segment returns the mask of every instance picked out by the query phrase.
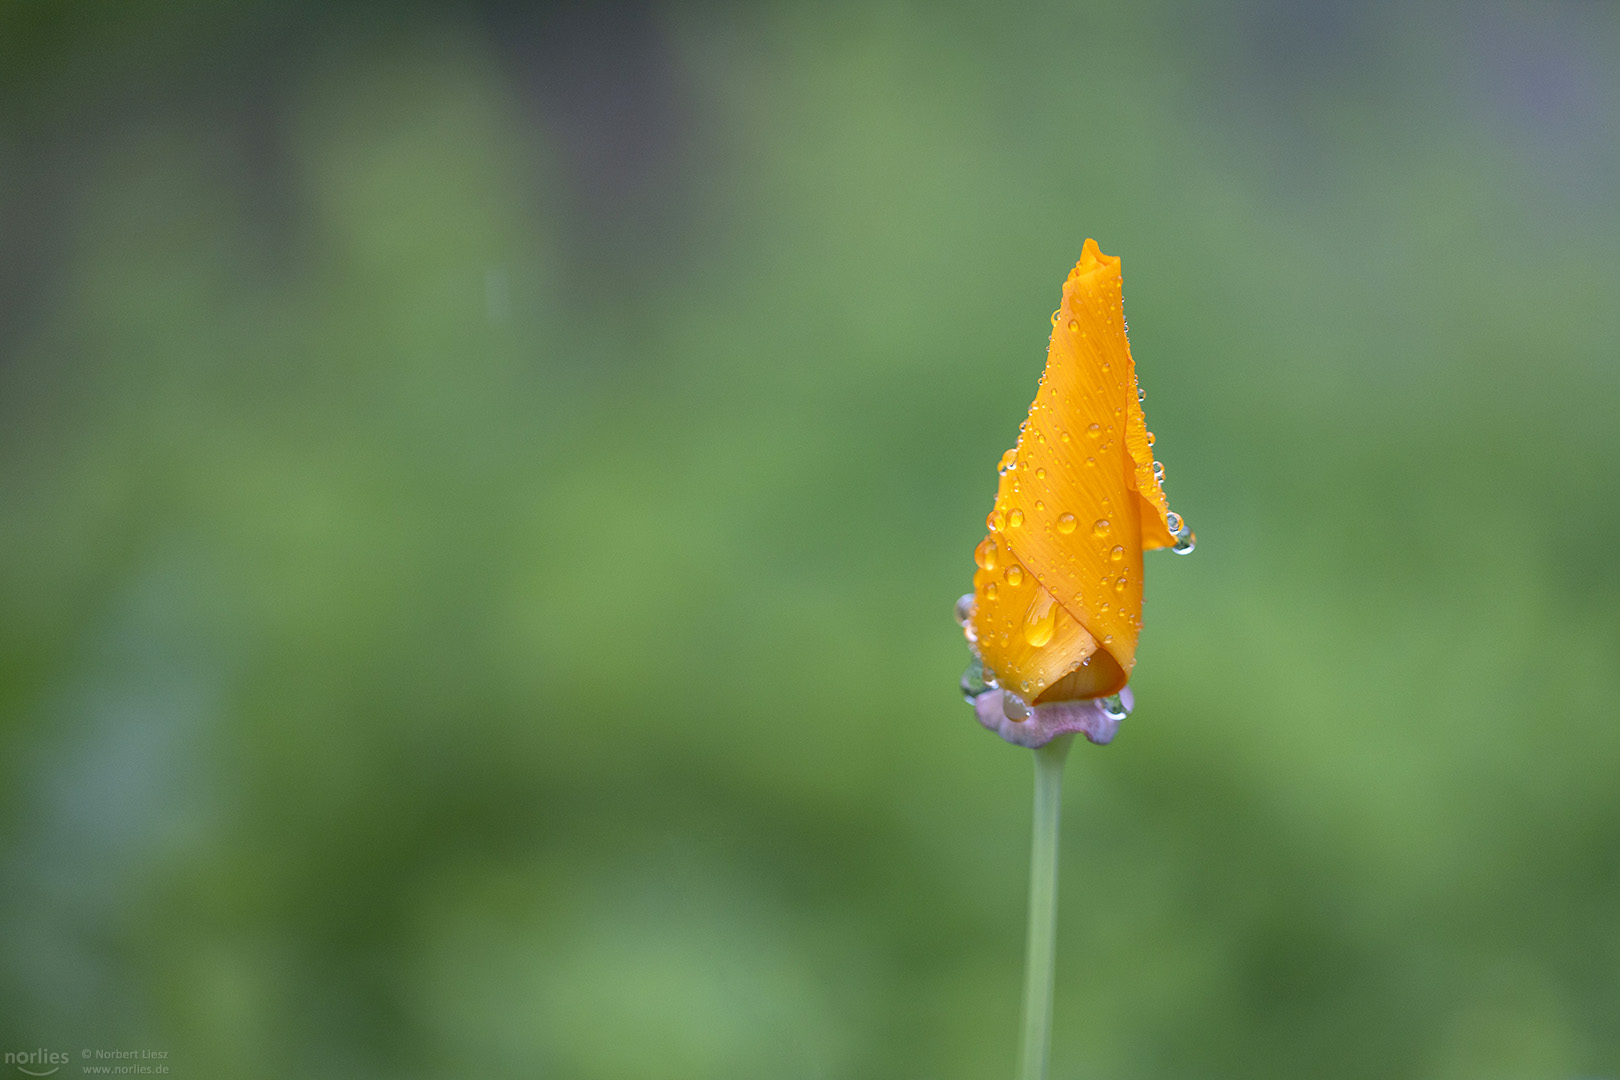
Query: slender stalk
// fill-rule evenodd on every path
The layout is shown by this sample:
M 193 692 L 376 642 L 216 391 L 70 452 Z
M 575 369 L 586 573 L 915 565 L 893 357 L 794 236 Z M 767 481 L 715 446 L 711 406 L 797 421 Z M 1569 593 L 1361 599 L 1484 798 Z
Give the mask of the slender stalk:
M 1045 1080 L 1050 1046 L 1055 950 L 1062 773 L 1073 735 L 1062 735 L 1035 751 L 1035 783 L 1026 970 L 1019 1080 Z

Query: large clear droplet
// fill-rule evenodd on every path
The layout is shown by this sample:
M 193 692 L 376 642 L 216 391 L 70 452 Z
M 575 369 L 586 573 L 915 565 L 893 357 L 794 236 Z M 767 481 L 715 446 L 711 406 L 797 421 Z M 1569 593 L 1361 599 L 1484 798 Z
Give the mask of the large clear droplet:
M 1031 711 L 1030 705 L 1022 696 L 1010 690 L 1004 690 L 1002 699 L 1003 705 L 1003 711 L 1008 718 L 1014 722 L 1021 722 L 1029 718 Z
M 960 679 L 960 688 L 965 700 L 971 704 L 981 695 L 997 687 L 995 679 L 984 667 L 981 660 L 974 657 Z
M 975 602 L 974 593 L 966 593 L 957 600 L 954 610 L 954 618 L 959 626 L 967 627 L 974 612 Z
M 1123 702 L 1121 695 L 1117 694 L 1102 699 L 1101 706 L 1106 716 L 1110 719 L 1117 721 L 1125 719 L 1130 711 Z
M 1195 537 L 1190 528 L 1180 515 L 1172 511 L 1167 514 L 1166 524 L 1174 541 L 1172 551 L 1177 554 L 1183 555 L 1191 553 L 1195 547 Z

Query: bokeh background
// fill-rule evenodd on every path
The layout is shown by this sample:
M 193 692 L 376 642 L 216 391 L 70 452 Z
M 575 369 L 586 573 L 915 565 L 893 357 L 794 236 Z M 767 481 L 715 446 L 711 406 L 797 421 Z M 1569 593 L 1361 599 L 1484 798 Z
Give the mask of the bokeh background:
M 1077 747 L 1067 774 L 1055 1077 L 1563 1079 L 1620 1075 L 1620 9 L 1605 3 L 916 4 L 129 3 L 15 0 L 0 7 L 0 1047 L 158 1049 L 176 1077 L 961 1078 L 1011 1075 L 1022 961 L 1030 758 L 976 727 L 955 688 L 967 654 L 949 614 L 1039 369 L 1060 284 L 1088 235 L 1123 259 L 1133 342 L 1173 502 L 1200 533 L 1196 555 L 1151 558 L 1136 711 L 1110 748 Z

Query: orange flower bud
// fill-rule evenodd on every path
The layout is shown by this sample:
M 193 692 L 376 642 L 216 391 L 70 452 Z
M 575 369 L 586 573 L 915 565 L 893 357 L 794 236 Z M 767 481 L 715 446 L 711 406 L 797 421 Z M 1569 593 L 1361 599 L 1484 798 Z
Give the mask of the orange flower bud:
M 1003 456 L 997 498 L 987 521 L 989 534 L 976 550 L 973 600 L 963 625 L 988 674 L 1008 694 L 1007 717 L 1016 724 L 1027 707 L 1116 694 L 1124 688 L 1133 669 L 1141 619 L 1144 550 L 1168 547 L 1190 552 L 1193 538 L 1180 517 L 1170 511 L 1162 487 L 1163 468 L 1153 458 L 1123 318 L 1120 261 L 1106 256 L 1088 238 L 1077 266 L 1069 274 L 1053 324 L 1046 367 L 1015 448 Z

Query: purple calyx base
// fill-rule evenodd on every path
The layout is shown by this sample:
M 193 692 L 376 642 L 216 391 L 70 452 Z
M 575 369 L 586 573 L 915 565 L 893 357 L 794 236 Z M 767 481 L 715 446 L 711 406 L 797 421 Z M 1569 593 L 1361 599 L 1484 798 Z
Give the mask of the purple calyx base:
M 1061 734 L 1082 733 L 1090 742 L 1100 745 L 1109 743 L 1117 732 L 1121 719 L 1106 712 L 1102 699 L 1060 701 L 1033 706 L 1027 719 L 1015 722 L 1004 713 L 1002 689 L 991 689 L 977 696 L 972 703 L 979 722 L 1009 743 L 1030 748 L 1040 748 Z M 1125 687 L 1119 695 L 1127 713 L 1134 707 L 1132 691 Z

